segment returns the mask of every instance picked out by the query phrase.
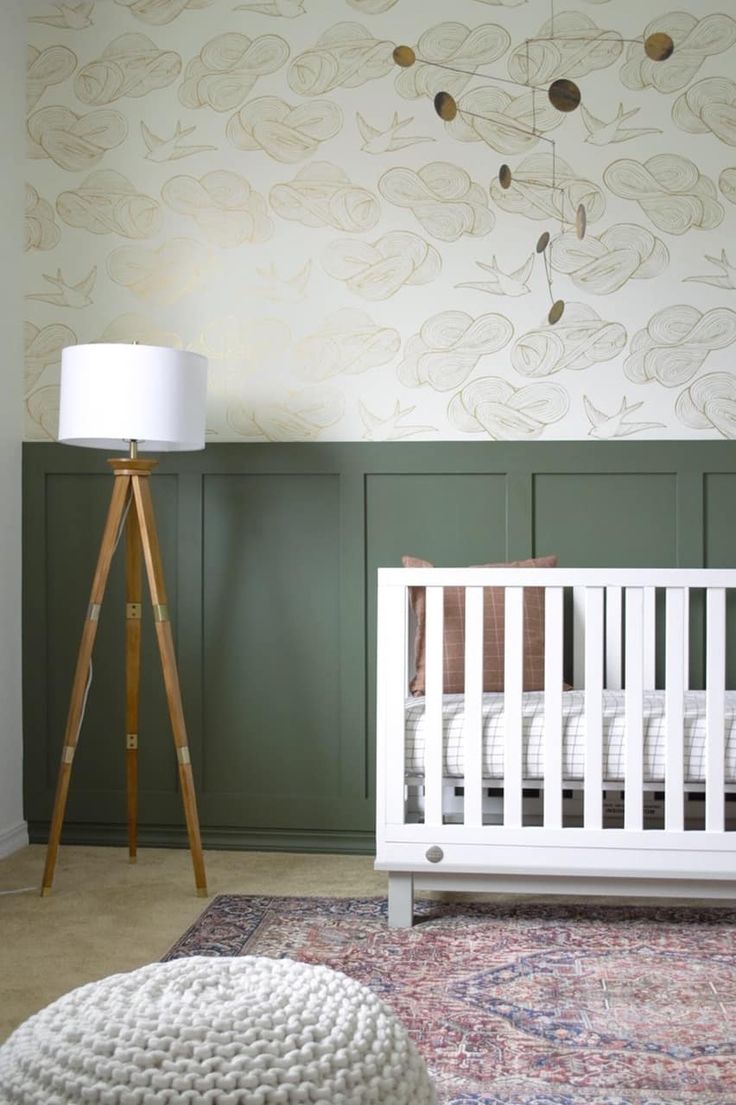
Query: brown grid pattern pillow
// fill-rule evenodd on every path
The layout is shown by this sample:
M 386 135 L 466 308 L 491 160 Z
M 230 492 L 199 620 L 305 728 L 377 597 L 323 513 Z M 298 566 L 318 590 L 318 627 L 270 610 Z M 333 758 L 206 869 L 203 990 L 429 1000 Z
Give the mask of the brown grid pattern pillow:
M 504 687 L 505 597 L 504 588 L 484 588 L 483 651 L 483 691 L 502 691 Z M 444 693 L 462 693 L 464 689 L 465 599 L 464 587 L 444 587 Z M 544 588 L 525 588 L 523 610 L 524 690 L 544 689 Z M 410 598 L 416 619 L 415 654 L 416 672 L 410 683 L 412 695 L 425 694 L 426 590 L 420 587 L 411 587 Z M 478 567 L 556 567 L 556 555 L 501 564 L 486 564 Z M 432 568 L 431 562 L 410 556 L 402 556 L 403 567 Z

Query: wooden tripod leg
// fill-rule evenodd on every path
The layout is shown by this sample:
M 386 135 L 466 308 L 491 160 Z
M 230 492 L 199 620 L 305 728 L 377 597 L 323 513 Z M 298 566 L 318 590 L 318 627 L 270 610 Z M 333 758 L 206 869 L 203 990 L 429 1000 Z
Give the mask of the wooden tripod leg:
M 141 611 L 142 585 L 140 532 L 137 512 L 134 506 L 128 514 L 126 525 L 126 634 L 126 760 L 127 804 L 127 823 L 129 862 L 135 863 L 137 855 L 138 752 L 138 733 L 140 674 Z
M 133 495 L 137 510 L 144 558 L 151 596 L 155 626 L 174 741 L 177 755 L 180 784 L 197 891 L 199 896 L 207 896 L 207 889 L 195 792 L 170 620 L 162 565 L 148 477 L 134 474 L 132 478 Z
M 49 836 L 41 892 L 43 897 L 51 893 L 55 867 L 66 805 L 72 765 L 79 735 L 90 663 L 98 625 L 98 620 L 120 525 L 122 520 L 130 484 L 129 476 L 115 477 L 111 500 L 104 529 L 90 595 L 90 599 L 81 639 L 69 705 Z

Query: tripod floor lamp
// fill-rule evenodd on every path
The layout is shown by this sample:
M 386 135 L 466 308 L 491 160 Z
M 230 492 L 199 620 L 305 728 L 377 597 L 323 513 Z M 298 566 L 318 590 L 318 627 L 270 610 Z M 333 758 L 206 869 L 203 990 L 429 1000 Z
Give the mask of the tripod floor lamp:
M 139 451 L 197 450 L 204 447 L 207 360 L 198 354 L 155 346 L 100 343 L 65 348 L 62 353 L 59 442 L 97 448 L 128 449 L 128 456 L 109 460 L 114 479 L 74 675 L 61 756 L 41 892 L 44 896 L 51 892 L 75 752 L 81 728 L 91 672 L 91 660 L 103 599 L 115 548 L 125 532 L 126 627 L 125 632 L 126 694 L 125 741 L 129 860 L 135 863 L 137 846 L 138 723 L 143 560 L 148 581 L 164 683 L 178 765 L 178 771 L 197 894 L 206 896 L 207 890 L 194 785 L 162 565 L 149 482 L 156 460 L 139 459 Z

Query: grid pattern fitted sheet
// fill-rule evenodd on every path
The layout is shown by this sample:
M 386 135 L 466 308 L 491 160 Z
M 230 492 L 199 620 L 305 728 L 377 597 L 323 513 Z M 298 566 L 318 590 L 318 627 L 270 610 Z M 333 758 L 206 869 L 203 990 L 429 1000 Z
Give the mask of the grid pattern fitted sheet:
M 625 691 L 603 690 L 603 777 L 607 782 L 624 780 Z M 562 695 L 563 735 L 563 779 L 571 782 L 584 779 L 585 691 L 568 691 Z M 665 691 L 649 691 L 644 693 L 644 781 L 660 783 L 665 779 Z M 684 775 L 687 783 L 704 782 L 705 773 L 705 691 L 690 691 L 685 693 L 684 714 Z M 531 691 L 523 694 L 523 749 L 522 770 L 525 779 L 542 779 L 544 774 L 544 691 Z M 486 779 L 502 779 L 504 756 L 504 694 L 486 692 L 483 696 L 483 774 Z M 463 778 L 464 694 L 446 694 L 443 701 L 444 776 L 454 778 Z M 409 775 L 422 776 L 424 772 L 425 698 L 408 698 L 406 705 L 406 770 Z M 727 783 L 736 783 L 736 690 L 725 693 L 725 777 Z

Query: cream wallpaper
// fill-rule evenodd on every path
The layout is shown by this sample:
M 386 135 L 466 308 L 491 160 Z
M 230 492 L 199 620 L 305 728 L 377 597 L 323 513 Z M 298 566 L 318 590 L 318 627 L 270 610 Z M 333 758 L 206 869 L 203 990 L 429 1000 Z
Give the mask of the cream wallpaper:
M 209 440 L 570 439 L 736 437 L 736 19 L 729 0 L 557 0 L 552 14 L 548 0 L 175 0 L 31 0 L 28 25 L 26 243 L 26 438 L 47 439 L 56 433 L 60 348 L 75 342 L 136 340 L 199 350 L 210 358 Z M 564 115 L 522 84 L 546 85 L 558 78 L 574 79 L 583 91 L 580 109 Z M 537 239 L 547 229 L 552 237 L 553 289 L 568 305 L 556 327 L 547 322 L 550 297 Z M 638 38 L 655 31 L 668 32 L 676 48 L 667 62 L 649 61 Z M 399 70 L 391 50 L 404 42 L 421 57 L 469 72 L 445 72 L 421 63 Z M 441 89 L 455 97 L 462 111 L 449 123 L 436 116 L 431 100 Z M 584 202 L 589 230 L 582 241 L 560 218 Z M 497 173 L 503 161 L 513 170 L 513 187 L 501 189 Z

